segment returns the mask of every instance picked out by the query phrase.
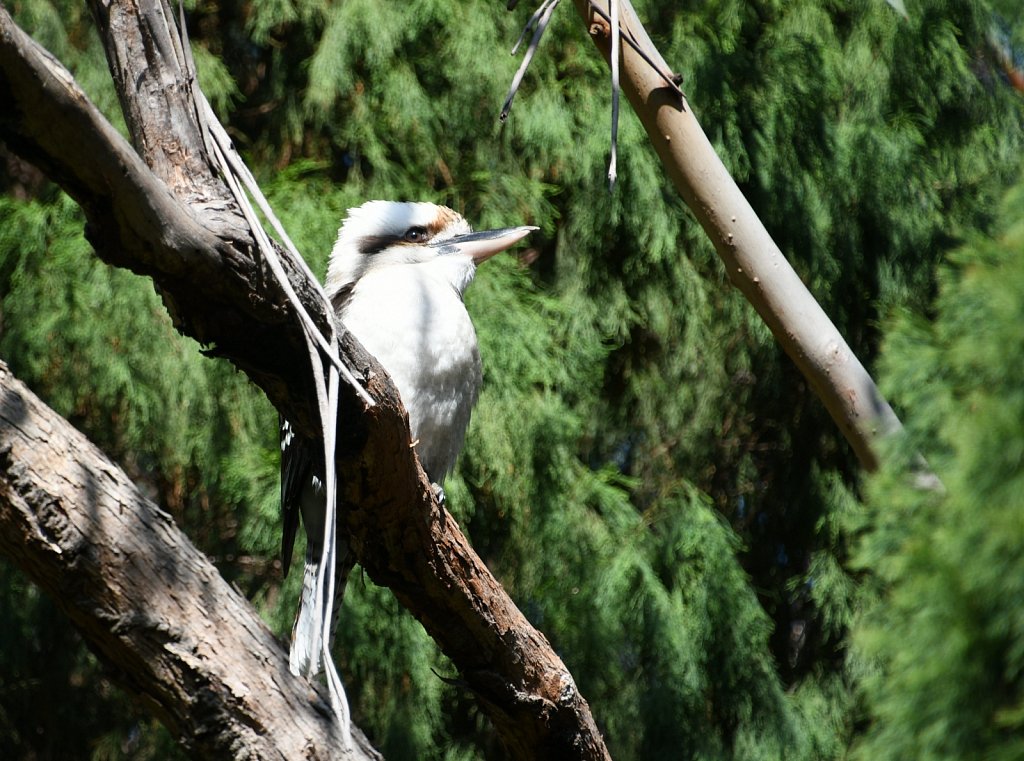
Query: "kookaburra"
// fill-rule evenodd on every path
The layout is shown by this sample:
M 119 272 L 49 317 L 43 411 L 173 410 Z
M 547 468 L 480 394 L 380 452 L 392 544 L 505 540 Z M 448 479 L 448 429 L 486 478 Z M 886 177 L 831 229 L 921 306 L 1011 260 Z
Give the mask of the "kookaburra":
M 449 208 L 427 203 L 372 201 L 350 210 L 341 227 L 329 261 L 325 289 L 340 321 L 386 369 L 399 391 L 409 415 L 411 434 L 420 463 L 438 490 L 455 463 L 482 381 L 481 361 L 475 331 L 463 301 L 463 293 L 474 278 L 477 265 L 519 241 L 536 228 L 524 226 L 474 233 L 463 217 Z M 324 546 L 325 500 L 323 488 L 323 447 L 297 436 L 286 421 L 282 425 L 282 511 L 284 523 L 282 558 L 287 573 L 300 514 L 308 537 L 301 604 L 293 630 L 290 663 L 293 672 L 314 675 L 320 670 L 320 648 L 316 638 L 316 584 Z M 339 598 L 352 563 L 345 547 L 339 545 L 335 589 Z

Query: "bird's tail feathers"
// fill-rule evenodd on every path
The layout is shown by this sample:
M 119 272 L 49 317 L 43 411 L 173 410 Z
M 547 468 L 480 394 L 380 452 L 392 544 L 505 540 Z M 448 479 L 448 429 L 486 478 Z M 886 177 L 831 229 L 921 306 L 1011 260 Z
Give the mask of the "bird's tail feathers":
M 311 679 L 319 673 L 322 659 L 324 623 L 322 617 L 323 610 L 318 609 L 317 602 L 318 580 L 320 563 L 307 558 L 305 566 L 299 608 L 293 625 L 289 661 L 290 670 L 297 675 L 304 675 Z
M 340 721 L 345 739 L 350 737 L 350 711 L 344 688 L 330 653 L 336 624 L 336 612 L 340 607 L 343 592 L 352 563 L 347 552 L 347 547 L 343 545 L 340 559 L 333 555 L 325 562 L 307 551 L 299 609 L 293 626 L 289 662 L 291 673 L 313 679 L 324 666 L 325 677 L 332 706 Z

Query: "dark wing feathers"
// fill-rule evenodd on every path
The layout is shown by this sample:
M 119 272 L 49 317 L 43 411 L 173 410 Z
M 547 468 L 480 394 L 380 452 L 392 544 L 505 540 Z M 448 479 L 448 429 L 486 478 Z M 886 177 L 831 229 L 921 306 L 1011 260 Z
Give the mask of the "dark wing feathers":
M 283 523 L 281 557 L 284 577 L 289 573 L 295 538 L 300 522 L 301 506 L 301 497 L 304 489 L 320 471 L 317 468 L 319 448 L 315 442 L 296 433 L 287 420 L 280 418 L 281 446 L 281 514 Z

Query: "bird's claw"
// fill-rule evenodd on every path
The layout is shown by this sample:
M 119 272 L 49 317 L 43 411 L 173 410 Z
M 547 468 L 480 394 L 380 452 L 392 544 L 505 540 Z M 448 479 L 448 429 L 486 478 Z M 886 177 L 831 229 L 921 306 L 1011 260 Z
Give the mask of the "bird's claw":
M 444 489 L 441 485 L 436 483 L 432 483 L 431 487 L 438 502 L 439 506 L 444 506 L 446 498 Z

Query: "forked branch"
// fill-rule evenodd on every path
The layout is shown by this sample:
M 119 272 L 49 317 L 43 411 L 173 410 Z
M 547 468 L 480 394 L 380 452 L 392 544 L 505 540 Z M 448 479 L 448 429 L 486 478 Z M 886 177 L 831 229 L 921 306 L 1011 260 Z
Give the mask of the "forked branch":
M 145 162 L 103 119 L 62 67 L 18 29 L 0 6 L 0 99 L 6 106 L 0 116 L 0 138 L 55 179 L 82 205 L 88 220 L 87 234 L 101 258 L 152 278 L 178 327 L 242 369 L 297 428 L 309 436 L 317 430 L 315 397 L 301 323 L 254 245 L 252 233 L 221 180 L 210 168 L 187 81 L 169 25 L 173 15 L 161 1 L 143 0 L 93 4 L 133 140 Z M 511 752 L 520 758 L 603 759 L 608 755 L 587 705 L 566 668 L 546 640 L 526 620 L 469 545 L 453 518 L 440 507 L 412 451 L 407 421 L 395 388 L 379 365 L 349 335 L 340 336 L 340 353 L 358 373 L 376 404 L 369 408 L 351 387 L 341 389 L 336 461 L 343 522 L 359 562 L 376 583 L 390 587 L 452 660 Z M 329 319 L 304 268 L 285 254 L 281 258 L 296 294 L 318 325 Z M 286 661 L 283 653 L 266 667 L 275 670 Z

